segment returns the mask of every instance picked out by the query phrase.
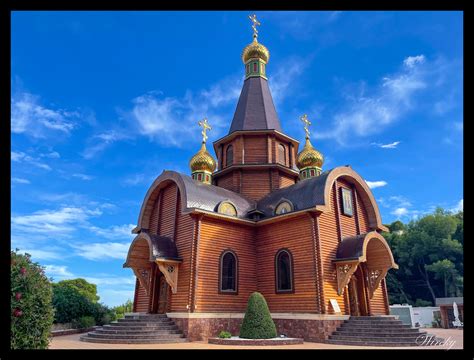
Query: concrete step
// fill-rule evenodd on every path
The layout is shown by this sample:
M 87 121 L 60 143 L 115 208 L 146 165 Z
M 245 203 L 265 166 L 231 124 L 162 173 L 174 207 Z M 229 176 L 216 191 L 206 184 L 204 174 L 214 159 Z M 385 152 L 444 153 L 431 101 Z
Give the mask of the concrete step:
M 392 320 L 399 320 L 394 316 L 352 316 L 348 319 L 350 320 L 359 321 L 366 321 L 368 320 L 373 321 Z
M 356 320 L 348 319 L 350 320 L 345 320 L 344 323 L 358 325 L 394 325 L 403 324 L 403 322 L 399 320 L 380 320 L 376 321 L 364 320 Z
M 138 314 L 130 315 L 132 314 L 127 314 L 123 317 L 126 319 L 153 319 L 151 320 L 158 319 L 167 319 L 167 315 L 165 314 Z
M 175 323 L 171 320 L 164 320 L 150 321 L 122 320 L 122 322 L 120 318 L 117 322 L 111 322 L 110 324 L 121 326 L 147 326 L 166 325 L 172 325 Z
M 86 335 L 80 336 L 80 341 L 96 343 L 122 344 L 146 344 L 169 343 L 178 343 L 187 342 L 189 341 L 185 338 L 161 339 L 137 339 L 133 338 L 111 339 L 106 339 L 90 337 Z
M 87 336 L 95 338 L 110 339 L 128 339 L 126 338 L 133 339 L 170 339 L 181 338 L 185 335 L 181 334 L 125 334 L 113 334 L 101 333 L 95 331 L 87 333 Z
M 118 330 L 115 330 L 100 328 L 95 330 L 96 333 L 107 334 L 130 334 L 141 335 L 139 334 L 147 335 L 151 335 L 172 334 L 179 334 L 183 333 L 181 331 L 177 329 L 171 330 L 131 330 L 127 328 Z

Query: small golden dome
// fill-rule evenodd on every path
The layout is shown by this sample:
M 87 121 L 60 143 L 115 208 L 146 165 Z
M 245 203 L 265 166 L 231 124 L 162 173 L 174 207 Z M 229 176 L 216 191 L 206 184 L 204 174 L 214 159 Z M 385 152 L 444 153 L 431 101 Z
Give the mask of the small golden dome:
M 209 152 L 207 150 L 204 142 L 203 141 L 201 148 L 198 153 L 195 154 L 191 159 L 189 163 L 192 172 L 201 171 L 206 171 L 211 173 L 215 171 L 216 167 L 216 162 Z
M 257 58 L 262 60 L 265 64 L 268 63 L 269 57 L 270 55 L 268 49 L 257 41 L 256 37 L 255 36 L 253 42 L 245 47 L 242 54 L 242 60 L 244 64 L 249 60 L 253 58 Z
M 324 158 L 322 154 L 314 148 L 310 142 L 309 138 L 306 138 L 306 142 L 304 147 L 302 151 L 298 154 L 297 159 L 297 166 L 300 170 L 307 167 L 317 167 L 321 168 L 324 161 Z

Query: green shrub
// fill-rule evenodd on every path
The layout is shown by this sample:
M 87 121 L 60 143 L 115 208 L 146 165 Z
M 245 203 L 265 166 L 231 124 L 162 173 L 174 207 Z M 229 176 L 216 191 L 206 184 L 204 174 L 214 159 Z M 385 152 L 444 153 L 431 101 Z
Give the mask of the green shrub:
M 80 290 L 75 287 L 63 282 L 53 284 L 53 303 L 55 310 L 55 322 L 60 323 L 67 323 L 85 316 L 90 316 L 94 314 L 96 305 L 83 294 L 82 294 Z
M 265 299 L 262 294 L 255 292 L 250 295 L 248 302 L 247 308 L 240 331 L 240 338 L 257 339 L 265 339 L 277 337 L 276 327 L 271 317 L 269 309 Z
M 220 338 L 231 338 L 232 336 L 230 332 L 225 331 L 221 331 L 218 336 Z
M 37 263 L 31 262 L 29 254 L 22 255 L 17 253 L 18 249 L 11 251 L 11 349 L 47 349 L 50 341 L 50 332 L 52 327 L 54 316 L 54 311 L 52 303 L 52 287 L 50 282 L 44 273 L 44 268 Z
M 90 316 L 84 316 L 72 321 L 73 328 L 80 329 L 86 329 L 95 326 L 96 323 L 94 317 Z

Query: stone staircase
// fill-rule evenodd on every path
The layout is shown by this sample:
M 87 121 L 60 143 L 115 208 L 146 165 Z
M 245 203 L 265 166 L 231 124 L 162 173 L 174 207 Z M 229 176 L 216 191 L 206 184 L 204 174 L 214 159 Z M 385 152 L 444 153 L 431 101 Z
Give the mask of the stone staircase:
M 142 344 L 153 343 L 168 343 L 187 342 L 187 340 L 172 320 L 167 317 L 166 314 L 152 314 L 132 313 L 130 314 L 125 314 L 125 317 L 109 324 L 96 329 L 80 337 L 81 341 L 100 343 Z
M 426 341 L 426 345 L 432 344 L 436 341 L 441 341 L 443 340 L 420 330 L 419 328 L 414 328 L 404 324 L 394 316 L 360 316 L 354 317 L 352 316 L 346 321 L 330 336 L 326 343 L 332 344 L 349 345 L 372 346 L 407 347 L 408 346 L 422 346 L 427 336 L 429 340 L 431 336 L 433 341 Z

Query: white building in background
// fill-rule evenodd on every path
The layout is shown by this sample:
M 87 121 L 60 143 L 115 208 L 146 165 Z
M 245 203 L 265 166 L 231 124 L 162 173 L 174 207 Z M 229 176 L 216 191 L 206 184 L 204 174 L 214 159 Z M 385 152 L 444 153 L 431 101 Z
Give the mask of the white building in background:
M 413 307 L 407 304 L 395 304 L 390 306 L 390 314 L 398 316 L 400 320 L 404 323 L 413 327 L 432 327 L 432 322 L 435 321 L 434 313 L 437 311 L 441 311 L 439 307 Z

